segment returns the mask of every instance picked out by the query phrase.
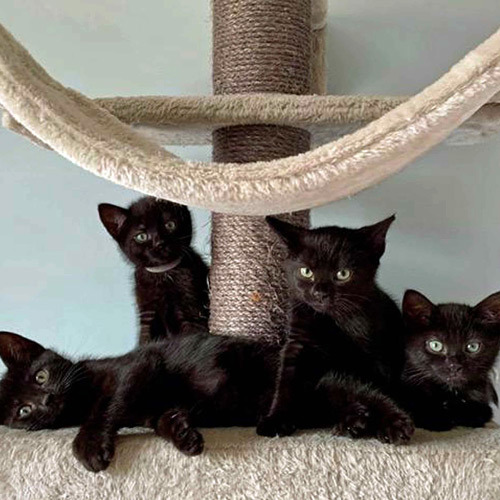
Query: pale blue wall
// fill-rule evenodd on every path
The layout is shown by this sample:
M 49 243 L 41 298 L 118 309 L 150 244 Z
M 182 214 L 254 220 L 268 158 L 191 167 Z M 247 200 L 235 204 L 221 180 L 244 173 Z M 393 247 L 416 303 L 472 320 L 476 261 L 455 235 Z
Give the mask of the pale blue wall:
M 96 206 L 99 202 L 127 203 L 137 195 L 100 179 L 6 131 L 0 129 L 0 213 L 2 218 L 0 253 L 0 328 L 24 333 L 76 355 L 124 352 L 134 344 L 135 330 L 130 272 L 97 219 Z M 380 280 L 397 298 L 409 286 L 420 289 L 434 299 L 475 301 L 500 288 L 500 167 L 500 137 L 485 145 L 459 148 L 437 147 L 402 173 L 353 198 L 319 209 L 313 215 L 314 223 L 336 223 L 355 226 L 370 223 L 397 211 L 398 219 L 392 230 Z M 210 17 L 208 0 L 166 1 L 135 2 L 116 0 L 0 0 L 0 21 L 13 32 L 57 79 L 92 96 L 147 94 L 197 94 L 210 92 Z M 498 27 L 498 0 L 332 0 L 329 24 L 330 93 L 411 94 L 433 81 L 461 56 Z M 208 242 L 207 212 L 196 212 L 199 223 L 198 246 L 206 251 Z M 194 148 L 185 153 L 189 158 L 209 159 L 207 148 Z

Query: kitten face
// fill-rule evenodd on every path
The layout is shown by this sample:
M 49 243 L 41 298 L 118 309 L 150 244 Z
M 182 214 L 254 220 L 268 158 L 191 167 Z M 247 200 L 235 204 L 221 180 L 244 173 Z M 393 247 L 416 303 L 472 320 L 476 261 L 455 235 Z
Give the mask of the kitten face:
M 408 290 L 403 301 L 403 313 L 407 327 L 406 352 L 407 363 L 404 374 L 416 383 L 420 380 L 428 380 L 445 386 L 451 389 L 465 388 L 469 383 L 487 379 L 496 359 L 500 346 L 500 293 L 492 295 L 474 307 L 458 304 L 447 304 L 435 305 L 424 296 L 416 291 Z
M 99 204 L 99 214 L 102 222 L 109 233 L 118 243 L 122 251 L 133 264 L 140 267 L 153 267 L 173 265 L 183 256 L 184 249 L 190 245 L 192 236 L 192 226 L 190 213 L 187 207 L 170 202 L 149 197 L 145 197 L 134 203 L 127 209 L 108 204 Z
M 42 347 L 38 344 L 13 333 L 0 332 L 0 356 L 9 369 L 0 382 L 0 423 L 10 427 L 31 430 L 60 427 L 65 425 L 64 420 L 66 396 L 70 386 L 78 374 L 74 364 L 55 353 Z
M 385 238 L 388 228 L 394 220 L 394 216 L 377 224 L 359 229 L 350 229 L 333 226 L 310 230 L 300 228 L 268 216 L 267 221 L 288 247 L 289 256 L 285 263 L 285 269 L 292 296 L 299 301 L 304 302 L 318 312 L 338 315 L 355 313 L 366 297 L 375 288 L 375 278 L 380 259 L 385 249 Z

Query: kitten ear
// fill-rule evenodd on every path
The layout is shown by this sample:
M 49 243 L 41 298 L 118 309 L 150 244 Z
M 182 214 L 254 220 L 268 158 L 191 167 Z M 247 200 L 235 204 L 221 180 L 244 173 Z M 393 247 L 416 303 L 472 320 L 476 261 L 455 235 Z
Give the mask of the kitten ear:
M 483 300 L 474 307 L 474 311 L 477 317 L 482 323 L 491 324 L 500 324 L 500 292 L 495 292 L 497 293 L 492 294 Z
M 422 294 L 414 290 L 407 290 L 404 296 L 402 305 L 403 315 L 406 321 L 409 323 L 421 326 L 428 326 L 430 322 L 430 319 L 435 307 L 433 303 Z
M 276 218 L 268 216 L 265 220 L 268 224 L 273 230 L 287 246 L 290 250 L 291 249 L 295 248 L 300 241 L 300 236 L 304 233 L 305 229 L 283 221 Z
M 0 332 L 0 357 L 3 362 L 9 368 L 22 364 L 23 365 L 29 364 L 36 358 L 42 354 L 45 350 L 43 346 L 20 335 L 8 332 Z
M 386 242 L 386 235 L 389 229 L 389 228 L 396 218 L 396 214 L 394 214 L 388 218 L 373 225 L 363 227 L 358 230 L 364 234 L 367 238 L 374 251 L 379 258 L 382 256 L 385 250 Z
M 101 221 L 108 232 L 115 240 L 118 238 L 121 229 L 127 218 L 129 214 L 128 210 L 121 207 L 105 203 L 101 203 L 98 207 L 99 216 Z

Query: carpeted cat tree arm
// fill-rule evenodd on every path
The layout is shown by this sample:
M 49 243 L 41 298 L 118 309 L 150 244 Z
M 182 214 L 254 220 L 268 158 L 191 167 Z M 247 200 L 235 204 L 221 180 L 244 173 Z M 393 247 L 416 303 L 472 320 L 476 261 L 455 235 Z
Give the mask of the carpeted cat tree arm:
M 212 134 L 217 128 L 241 125 L 262 124 L 303 128 L 311 134 L 311 141 L 314 146 L 322 145 L 358 129 L 407 101 L 409 97 L 399 96 L 339 96 L 268 94 L 231 95 L 171 97 L 155 96 L 100 98 L 92 99 L 95 103 L 154 142 L 164 145 L 212 145 Z M 485 142 L 500 132 L 500 98 L 496 95 L 456 129 L 444 140 L 447 145 L 467 145 Z M 25 136 L 33 142 L 44 147 L 49 147 L 35 137 L 4 110 L 1 122 L 5 128 Z
M 119 438 L 115 460 L 107 471 L 97 474 L 89 473 L 71 454 L 71 442 L 75 435 L 75 430 L 29 433 L 0 428 L 0 497 L 4 500 L 29 500 L 52 499 L 93 500 L 102 498 L 147 500 L 158 499 L 206 500 L 221 499 L 297 500 L 306 498 L 350 500 L 369 499 L 416 500 L 498 500 L 500 496 L 500 429 L 482 429 L 470 430 L 458 429 L 445 433 L 418 431 L 409 446 L 389 446 L 373 440 L 357 441 L 335 437 L 325 431 L 308 432 L 289 438 L 262 439 L 255 435 L 253 429 L 202 430 L 206 440 L 206 452 L 198 457 L 185 457 L 170 444 L 151 434 L 127 434 Z

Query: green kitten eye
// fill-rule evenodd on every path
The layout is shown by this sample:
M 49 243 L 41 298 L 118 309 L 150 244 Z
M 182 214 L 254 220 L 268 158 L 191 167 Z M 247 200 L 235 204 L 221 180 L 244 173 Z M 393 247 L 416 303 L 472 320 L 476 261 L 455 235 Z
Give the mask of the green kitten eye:
M 300 275 L 300 276 L 304 278 L 309 280 L 313 280 L 314 278 L 314 274 L 312 270 L 306 267 L 302 267 L 299 269 Z
M 148 234 L 144 232 L 140 233 L 139 233 L 134 236 L 134 240 L 138 243 L 142 244 L 148 240 Z
M 441 353 L 444 349 L 444 347 L 443 343 L 438 340 L 434 339 L 433 340 L 429 340 L 427 343 L 428 348 L 433 352 L 437 353 Z
M 339 281 L 346 281 L 350 279 L 352 275 L 352 272 L 348 269 L 340 269 L 336 274 L 336 279 Z
M 466 351 L 470 353 L 476 353 L 480 351 L 481 345 L 480 343 L 476 341 L 471 341 L 473 342 L 469 342 L 466 346 Z
M 29 405 L 25 405 L 18 409 L 18 417 L 22 419 L 23 418 L 25 418 L 30 415 L 32 411 L 32 407 Z
M 177 225 L 176 225 L 175 221 L 169 221 L 165 223 L 165 228 L 168 230 L 166 231 L 172 232 L 176 229 Z
M 42 369 L 37 372 L 35 376 L 35 379 L 38 384 L 42 385 L 48 381 L 49 377 L 49 373 L 46 369 Z

